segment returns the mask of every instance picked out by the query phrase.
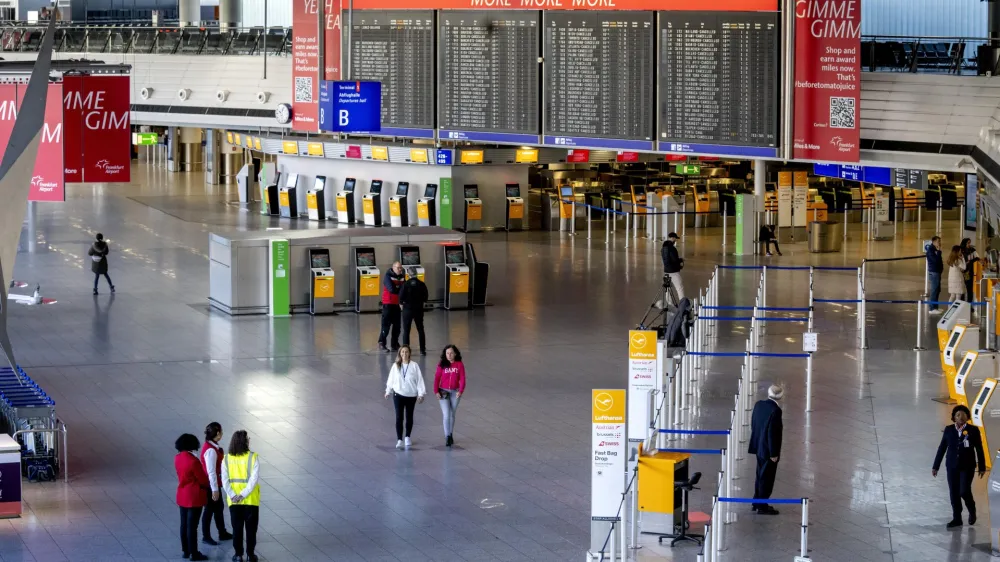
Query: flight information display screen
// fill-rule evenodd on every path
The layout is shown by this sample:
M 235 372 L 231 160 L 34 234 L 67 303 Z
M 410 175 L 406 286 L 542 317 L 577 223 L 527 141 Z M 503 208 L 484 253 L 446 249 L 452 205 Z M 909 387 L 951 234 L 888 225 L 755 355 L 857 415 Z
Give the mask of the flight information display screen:
M 432 138 L 435 114 L 434 49 L 435 20 L 433 10 L 402 10 L 396 11 L 354 10 L 350 36 L 351 79 L 382 82 L 382 133 L 400 136 Z M 343 33 L 344 43 L 348 41 L 348 33 Z
M 439 137 L 443 139 L 473 140 L 499 142 L 537 143 L 539 130 L 538 113 L 539 72 L 538 55 L 539 11 L 460 11 L 444 10 L 439 12 Z
M 626 149 L 651 149 L 654 133 L 655 80 L 654 13 L 619 11 L 545 12 L 543 54 L 545 62 L 544 125 L 545 144 Z
M 659 12 L 659 149 L 673 152 L 709 152 L 748 156 L 775 156 L 778 142 L 778 104 L 780 41 L 779 14 L 772 12 L 673 12 Z M 726 147 L 758 147 L 767 150 L 744 150 Z

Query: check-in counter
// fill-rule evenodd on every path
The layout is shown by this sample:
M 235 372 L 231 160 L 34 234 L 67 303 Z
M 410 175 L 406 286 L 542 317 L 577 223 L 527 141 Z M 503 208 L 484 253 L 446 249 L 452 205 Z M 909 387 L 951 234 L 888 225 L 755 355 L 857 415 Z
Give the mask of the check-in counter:
M 337 279 L 345 280 L 341 286 L 347 288 L 354 272 L 350 270 L 350 248 L 357 246 L 375 247 L 377 266 L 385 272 L 396 258 L 398 245 L 414 245 L 420 248 L 427 271 L 426 281 L 431 302 L 444 302 L 443 265 L 439 249 L 441 244 L 465 244 L 465 234 L 438 227 L 416 227 L 390 228 L 362 228 L 287 230 L 279 233 L 257 232 L 210 233 L 210 290 L 209 301 L 212 306 L 231 315 L 267 314 L 269 285 L 268 262 L 269 239 L 289 239 L 290 265 L 290 303 L 292 312 L 308 312 L 310 275 L 309 248 L 324 248 L 330 251 L 331 265 Z M 357 297 L 351 291 L 336 291 L 335 310 L 348 310 Z

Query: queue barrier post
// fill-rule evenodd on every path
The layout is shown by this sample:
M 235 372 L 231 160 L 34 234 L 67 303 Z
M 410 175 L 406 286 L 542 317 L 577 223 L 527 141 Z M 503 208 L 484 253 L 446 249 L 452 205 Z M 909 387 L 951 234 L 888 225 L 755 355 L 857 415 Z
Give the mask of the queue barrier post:
M 846 252 L 846 244 L 848 237 L 848 210 L 846 206 L 843 209 L 843 216 L 844 220 L 843 231 L 843 242 L 842 246 Z
M 587 239 L 590 240 L 591 238 L 591 233 L 592 229 L 591 222 L 591 211 L 590 206 L 585 204 L 584 206 L 587 217 Z
M 942 225 L 942 219 L 943 207 L 941 198 L 939 198 L 937 202 L 937 206 L 936 221 L 935 227 L 936 229 L 935 234 L 939 236 L 941 235 Z
M 612 225 L 611 224 L 611 219 L 610 210 L 605 209 L 605 241 L 606 245 L 610 245 L 610 234 Z
M 625 217 L 625 249 L 629 248 L 629 239 L 630 217 L 631 213 L 626 212 Z M 624 204 L 626 202 L 621 202 Z
M 801 558 L 808 558 L 808 537 L 809 515 L 809 502 L 808 498 L 802 498 L 802 512 L 800 554 Z
M 630 508 L 629 512 L 630 524 L 630 549 L 637 550 L 641 548 L 638 542 L 638 537 L 639 533 L 638 529 L 639 509 L 638 511 L 637 481 L 638 461 L 633 469 L 633 474 L 630 498 Z
M 616 562 L 616 547 L 615 526 L 615 522 L 612 522 L 610 534 L 608 542 L 609 562 Z M 602 559 L 604 554 L 602 553 Z
M 924 314 L 924 304 L 927 299 L 927 295 L 925 294 L 920 297 L 917 307 L 917 323 L 916 346 L 914 347 L 914 351 L 923 351 L 924 349 L 922 342 L 924 328 L 923 324 Z
M 813 352 L 808 352 L 806 364 L 806 377 L 807 381 L 806 388 L 806 412 L 812 412 L 812 390 L 813 368 Z
M 812 332 L 814 325 L 814 266 L 809 266 L 809 292 L 808 331 Z
M 728 206 L 728 201 L 723 201 L 723 211 L 722 218 L 723 226 L 722 239 L 722 243 L 723 253 L 725 253 L 725 249 L 727 245 L 727 240 Z

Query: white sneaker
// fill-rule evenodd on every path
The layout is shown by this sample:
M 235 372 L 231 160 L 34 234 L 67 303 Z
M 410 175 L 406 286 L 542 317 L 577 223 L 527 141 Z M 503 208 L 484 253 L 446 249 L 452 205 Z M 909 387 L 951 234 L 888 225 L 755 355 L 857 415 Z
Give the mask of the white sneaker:
M 943 313 L 943 310 L 941 309 L 933 309 L 935 310 L 930 310 L 929 313 L 931 315 L 938 315 Z
M 396 447 L 396 449 L 400 449 L 403 448 L 403 441 L 401 440 L 397 440 Z
M 767 257 L 771 257 L 772 255 L 772 253 L 768 252 L 766 254 Z
M 408 448 L 412 445 L 411 439 L 410 437 L 406 437 L 405 440 L 405 447 Z

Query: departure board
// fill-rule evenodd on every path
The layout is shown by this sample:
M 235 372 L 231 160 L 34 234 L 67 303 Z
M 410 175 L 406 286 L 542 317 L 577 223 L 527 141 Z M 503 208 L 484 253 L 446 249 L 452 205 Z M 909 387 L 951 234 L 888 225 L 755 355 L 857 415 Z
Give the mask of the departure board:
M 544 27 L 545 90 L 544 94 L 545 120 L 545 144 L 630 149 L 651 149 L 654 132 L 654 93 L 655 79 L 654 14 L 649 12 L 605 11 L 546 12 Z
M 710 152 L 749 156 L 775 156 L 778 139 L 779 46 L 781 38 L 777 13 L 761 12 L 660 12 L 659 127 L 659 149 L 674 152 Z M 751 150 L 754 146 L 766 150 Z
M 440 137 L 445 138 L 500 142 L 537 143 L 539 131 L 538 114 L 539 101 L 538 53 L 539 11 L 454 11 L 446 10 L 439 13 L 439 54 L 440 58 L 439 119 Z
M 351 79 L 378 81 L 382 83 L 382 133 L 403 136 L 433 138 L 434 125 L 434 100 L 435 92 L 434 69 L 434 12 L 429 10 L 384 11 L 378 10 L 355 10 L 351 24 L 350 43 Z M 348 35 L 344 33 L 344 42 L 348 42 Z

